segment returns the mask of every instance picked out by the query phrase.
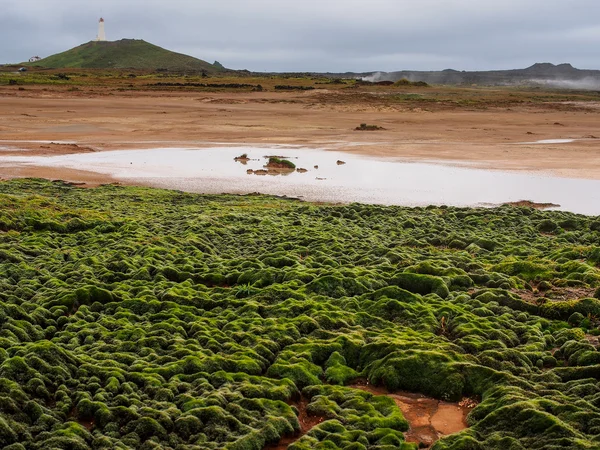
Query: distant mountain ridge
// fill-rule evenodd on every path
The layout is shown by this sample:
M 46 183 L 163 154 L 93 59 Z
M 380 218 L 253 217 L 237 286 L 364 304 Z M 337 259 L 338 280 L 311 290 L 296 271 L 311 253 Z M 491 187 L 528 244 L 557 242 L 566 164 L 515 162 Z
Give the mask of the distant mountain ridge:
M 170 51 L 142 40 L 132 39 L 123 39 L 118 41 L 91 41 L 61 53 L 49 56 L 27 65 L 39 67 L 54 68 L 125 69 L 160 70 L 178 71 L 217 72 L 225 70 L 220 64 L 214 65 L 202 60 L 186 55 Z
M 451 69 L 440 71 L 407 71 L 385 72 L 372 72 L 364 77 L 376 81 L 395 81 L 405 78 L 411 81 L 423 81 L 432 84 L 463 85 L 467 84 L 488 85 L 537 84 L 547 84 L 566 87 L 579 87 L 587 89 L 600 89 L 600 70 L 584 70 L 578 69 L 567 63 L 555 65 L 550 63 L 537 63 L 525 69 L 478 71 L 459 71 Z

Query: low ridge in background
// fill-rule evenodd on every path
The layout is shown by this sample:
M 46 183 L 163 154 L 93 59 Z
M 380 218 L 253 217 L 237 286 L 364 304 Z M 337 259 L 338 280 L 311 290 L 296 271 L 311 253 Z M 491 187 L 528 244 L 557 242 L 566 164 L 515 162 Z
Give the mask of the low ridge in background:
M 461 71 L 450 69 L 439 71 L 419 71 L 407 70 L 391 72 L 372 72 L 361 75 L 364 79 L 375 82 L 386 81 L 394 82 L 403 79 L 413 82 L 422 81 L 430 84 L 449 85 L 469 85 L 473 84 L 485 86 L 498 86 L 518 84 L 535 85 L 546 85 L 557 88 L 588 89 L 596 90 L 600 89 L 600 70 L 592 70 L 578 69 L 567 63 L 555 65 L 551 63 L 537 63 L 525 69 L 474 71 Z

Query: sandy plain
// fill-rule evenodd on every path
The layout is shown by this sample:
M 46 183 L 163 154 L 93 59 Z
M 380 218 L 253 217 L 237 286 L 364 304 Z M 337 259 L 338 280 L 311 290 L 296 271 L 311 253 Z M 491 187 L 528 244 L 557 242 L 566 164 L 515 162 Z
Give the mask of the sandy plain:
M 585 94 L 585 102 L 576 95 L 544 95 L 502 88 L 411 88 L 400 91 L 393 87 L 360 87 L 287 92 L 253 92 L 143 89 L 127 90 L 98 86 L 71 89 L 61 86 L 33 86 L 19 89 L 15 86 L 0 86 L 0 155 L 48 155 L 122 149 L 166 147 L 207 147 L 221 143 L 252 145 L 289 144 L 416 161 L 432 161 L 491 169 L 541 171 L 564 177 L 600 179 L 600 95 Z M 92 184 L 111 181 L 109 176 L 72 170 L 8 166 L 0 168 L 0 177 L 39 176 Z M 377 131 L 358 131 L 354 129 L 361 123 L 373 124 L 385 128 Z M 558 143 L 535 143 L 540 141 L 558 139 L 574 141 Z

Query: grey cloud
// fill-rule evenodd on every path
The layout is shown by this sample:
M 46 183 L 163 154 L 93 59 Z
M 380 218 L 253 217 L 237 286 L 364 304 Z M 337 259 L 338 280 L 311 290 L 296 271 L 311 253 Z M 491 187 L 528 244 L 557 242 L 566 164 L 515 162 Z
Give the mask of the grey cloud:
M 140 38 L 169 49 L 212 61 L 216 59 L 228 67 L 261 71 L 312 71 L 431 70 L 449 68 L 475 70 L 523 67 L 537 62 L 572 63 L 575 67 L 600 69 L 597 50 L 600 46 L 600 28 L 596 20 L 600 13 L 600 3 L 595 0 L 502 0 L 410 0 L 251 0 L 103 0 L 0 0 L 0 62 L 19 62 L 34 55 L 45 56 L 70 48 L 95 38 L 97 20 L 101 14 L 106 17 L 106 31 L 109 39 Z

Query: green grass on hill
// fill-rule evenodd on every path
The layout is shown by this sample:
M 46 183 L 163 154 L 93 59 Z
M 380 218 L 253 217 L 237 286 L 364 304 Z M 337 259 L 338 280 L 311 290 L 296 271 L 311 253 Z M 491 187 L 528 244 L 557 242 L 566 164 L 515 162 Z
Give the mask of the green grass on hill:
M 31 65 L 49 68 L 90 68 L 94 69 L 109 68 L 153 70 L 162 69 L 171 70 L 216 72 L 223 70 L 222 66 L 217 67 L 205 61 L 186 55 L 170 51 L 141 40 L 126 39 L 112 42 L 101 42 L 91 41 L 69 50 L 45 58 Z

